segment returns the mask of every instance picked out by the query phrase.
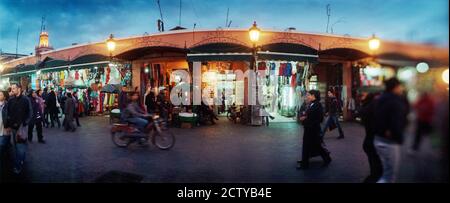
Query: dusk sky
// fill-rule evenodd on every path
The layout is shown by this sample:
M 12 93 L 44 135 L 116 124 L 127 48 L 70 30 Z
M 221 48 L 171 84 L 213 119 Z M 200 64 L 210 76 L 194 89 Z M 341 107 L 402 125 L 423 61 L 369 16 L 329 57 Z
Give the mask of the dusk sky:
M 214 29 L 220 27 L 225 27 L 227 8 L 229 8 L 229 18 L 232 22 L 231 28 L 249 28 L 255 19 L 261 28 L 283 30 L 289 27 L 295 27 L 297 31 L 325 33 L 327 22 L 326 5 L 331 4 L 331 12 L 330 27 L 334 24 L 333 28 L 334 34 L 367 37 L 374 33 L 382 39 L 431 43 L 447 47 L 449 42 L 448 21 L 448 0 L 272 0 L 182 0 L 182 13 L 181 26 L 192 29 L 195 22 L 198 29 Z M 19 44 L 19 53 L 26 54 L 33 52 L 38 40 L 42 16 L 46 16 L 46 27 L 50 37 L 50 44 L 57 49 L 69 46 L 73 43 L 83 43 L 104 41 L 111 32 L 117 37 L 125 37 L 157 32 L 157 20 L 160 16 L 156 0 L 0 0 L 0 49 L 4 52 L 15 53 L 17 28 L 20 27 Z M 166 31 L 178 25 L 179 13 L 179 0 L 160 0 Z

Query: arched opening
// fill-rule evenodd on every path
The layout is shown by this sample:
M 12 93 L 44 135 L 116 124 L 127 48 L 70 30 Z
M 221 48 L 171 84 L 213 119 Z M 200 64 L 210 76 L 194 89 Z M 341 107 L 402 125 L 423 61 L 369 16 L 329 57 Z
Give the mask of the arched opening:
M 169 46 L 149 46 L 147 47 L 142 47 L 129 50 L 115 55 L 114 58 L 124 61 L 131 66 L 132 74 L 132 87 L 137 89 L 143 96 L 147 87 L 151 87 L 153 91 L 157 94 L 162 87 L 163 87 L 169 90 L 175 86 L 175 82 L 171 76 L 172 71 L 188 69 L 188 64 L 186 60 L 187 49 Z

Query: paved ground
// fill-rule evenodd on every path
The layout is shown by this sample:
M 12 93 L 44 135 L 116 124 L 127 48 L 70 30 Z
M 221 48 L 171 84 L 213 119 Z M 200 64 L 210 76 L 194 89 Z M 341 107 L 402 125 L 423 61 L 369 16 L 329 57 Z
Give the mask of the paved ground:
M 248 182 L 252 183 L 265 182 L 361 182 L 368 173 L 368 164 L 361 146 L 363 139 L 363 128 L 356 123 L 343 123 L 346 138 L 342 140 L 336 140 L 337 134 L 336 130 L 326 135 L 325 142 L 330 150 L 333 161 L 328 168 L 321 168 L 321 158 L 312 159 L 310 170 L 304 171 L 296 170 L 296 162 L 300 156 L 302 127 L 295 123 L 273 123 L 268 127 L 256 127 L 230 123 L 225 118 L 221 118 L 217 125 L 200 127 L 192 129 L 173 129 L 177 140 L 175 146 L 169 151 L 162 151 L 151 145 L 147 147 L 133 146 L 127 149 L 117 148 L 110 140 L 108 119 L 104 117 L 87 117 L 81 119 L 82 127 L 77 129 L 75 133 L 64 132 L 60 129 L 44 129 L 47 145 L 39 144 L 35 142 L 29 144 L 29 150 L 26 164 L 27 168 L 25 181 L 38 182 L 92 182 L 100 176 L 110 171 L 118 171 L 136 174 L 143 176 L 142 182 Z M 400 182 L 439 182 L 438 158 L 435 151 L 431 150 L 431 144 L 426 140 L 424 144 L 426 149 L 414 157 L 403 155 Z

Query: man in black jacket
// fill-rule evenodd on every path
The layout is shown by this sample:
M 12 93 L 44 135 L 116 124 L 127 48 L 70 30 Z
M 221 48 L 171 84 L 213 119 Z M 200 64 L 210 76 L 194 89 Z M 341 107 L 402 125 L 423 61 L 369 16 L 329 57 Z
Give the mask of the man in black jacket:
M 328 94 L 328 98 L 326 106 L 326 112 L 328 115 L 324 128 L 322 129 L 321 136 L 322 137 L 324 136 L 327 129 L 333 124 L 335 124 L 338 129 L 339 133 L 339 135 L 338 139 L 340 139 L 344 138 L 344 134 L 342 129 L 339 123 L 338 117 L 339 117 L 339 111 L 340 106 L 336 97 L 334 93 L 330 90 L 326 93 Z
M 403 141 L 403 134 L 406 124 L 407 106 L 402 98 L 404 88 L 396 77 L 385 81 L 385 91 L 379 98 L 375 106 L 375 139 L 374 144 L 383 166 L 383 172 L 381 177 L 378 181 L 378 183 L 388 183 L 395 182 L 396 176 L 398 171 L 398 167 L 400 155 L 400 146 Z
M 8 104 L 8 116 L 7 121 L 9 128 L 11 126 L 14 143 L 16 156 L 15 157 L 15 162 L 14 173 L 19 174 L 22 172 L 26 152 L 27 148 L 27 127 L 31 120 L 33 111 L 30 100 L 22 94 L 22 89 L 20 84 L 13 84 L 11 87 L 13 97 L 9 99 Z

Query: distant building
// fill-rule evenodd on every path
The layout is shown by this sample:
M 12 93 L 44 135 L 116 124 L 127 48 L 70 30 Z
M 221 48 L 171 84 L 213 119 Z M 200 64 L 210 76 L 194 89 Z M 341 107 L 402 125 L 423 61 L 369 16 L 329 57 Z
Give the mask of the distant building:
M 2 64 L 15 59 L 18 58 L 24 57 L 29 55 L 20 54 L 10 53 L 1 52 L 0 50 L 0 64 Z

